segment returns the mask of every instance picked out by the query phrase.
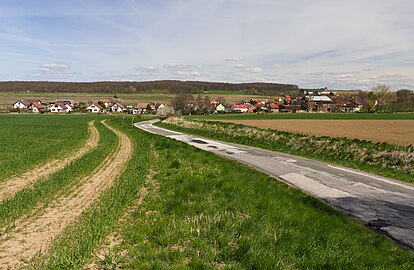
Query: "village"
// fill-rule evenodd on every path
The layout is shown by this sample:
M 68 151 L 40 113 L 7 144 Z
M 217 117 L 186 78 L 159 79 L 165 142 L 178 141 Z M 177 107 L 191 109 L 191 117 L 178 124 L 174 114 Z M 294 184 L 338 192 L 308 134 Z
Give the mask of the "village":
M 114 98 L 104 98 L 96 102 L 91 102 L 85 103 L 67 99 L 57 100 L 50 102 L 44 102 L 40 100 L 19 100 L 13 103 L 9 112 L 14 113 L 71 113 L 75 112 L 84 113 L 94 113 L 98 114 L 111 113 L 146 114 L 153 114 L 165 107 L 171 107 L 182 114 L 205 114 L 228 113 L 264 113 L 271 112 L 275 113 L 294 112 L 314 112 L 331 113 L 336 112 L 349 113 L 362 111 L 365 106 L 354 97 L 349 98 L 338 95 L 336 92 L 320 92 L 307 92 L 306 95 L 294 97 L 287 95 L 276 96 L 271 98 L 242 100 L 228 105 L 224 98 L 211 99 L 206 95 L 203 99 L 200 94 L 196 99 L 191 95 L 186 95 L 192 98 L 179 102 L 179 95 L 172 101 L 137 102 L 136 104 L 126 104 L 122 99 L 118 99 L 115 94 Z

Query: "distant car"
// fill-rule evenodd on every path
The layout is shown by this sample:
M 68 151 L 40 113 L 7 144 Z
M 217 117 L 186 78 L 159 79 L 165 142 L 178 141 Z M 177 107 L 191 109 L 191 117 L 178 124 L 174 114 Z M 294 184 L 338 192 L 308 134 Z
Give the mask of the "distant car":
M 279 112 L 281 113 L 285 113 L 290 111 L 287 109 L 280 109 Z

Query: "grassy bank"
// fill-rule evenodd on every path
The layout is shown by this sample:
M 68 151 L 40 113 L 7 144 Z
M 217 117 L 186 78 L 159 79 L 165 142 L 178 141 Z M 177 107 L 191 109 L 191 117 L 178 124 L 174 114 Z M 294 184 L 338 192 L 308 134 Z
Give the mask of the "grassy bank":
M 363 170 L 414 183 L 414 146 L 405 147 L 382 143 L 375 143 L 356 139 L 334 138 L 323 136 L 319 137 L 315 136 L 264 129 L 220 122 L 190 121 L 174 118 L 158 124 L 163 127 L 178 131 L 185 132 L 216 139 L 259 147 L 267 149 L 331 162 L 354 168 Z
M 256 114 L 246 114 L 226 114 L 204 115 L 198 115 L 186 116 L 185 119 L 190 120 L 250 120 L 273 119 L 310 119 L 333 120 L 414 120 L 414 113 L 346 113 L 278 113 Z

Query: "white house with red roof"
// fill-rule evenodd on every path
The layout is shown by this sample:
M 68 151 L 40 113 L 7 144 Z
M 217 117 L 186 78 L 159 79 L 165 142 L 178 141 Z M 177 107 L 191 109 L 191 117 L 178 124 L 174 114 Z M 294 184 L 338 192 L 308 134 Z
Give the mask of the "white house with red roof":
M 53 113 L 70 113 L 73 109 L 69 104 L 59 103 L 61 102 L 57 103 L 56 103 L 50 106 L 49 110 Z
M 115 104 L 111 106 L 111 111 L 114 112 L 124 112 L 126 109 L 123 105 L 118 102 L 115 102 Z
M 92 104 L 87 107 L 86 108 L 86 112 L 91 113 L 99 113 L 103 112 L 103 107 L 98 104 Z
M 28 111 L 34 113 L 39 113 L 46 110 L 45 109 L 45 108 L 40 102 L 36 101 L 37 102 L 32 102 L 27 108 Z
M 36 102 L 40 104 L 41 104 L 41 101 L 39 100 L 19 100 L 17 101 L 12 105 L 14 109 L 25 109 L 31 104 L 35 102 Z

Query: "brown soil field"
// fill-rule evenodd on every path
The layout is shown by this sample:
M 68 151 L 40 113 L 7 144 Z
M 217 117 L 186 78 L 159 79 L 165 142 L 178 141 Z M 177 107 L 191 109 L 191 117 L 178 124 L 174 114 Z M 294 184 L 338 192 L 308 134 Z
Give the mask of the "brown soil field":
M 340 137 L 354 138 L 378 142 L 385 142 L 398 145 L 414 145 L 414 120 L 309 120 L 297 119 L 293 120 L 289 119 L 278 119 L 276 120 L 223 120 L 226 122 L 240 124 L 262 128 L 266 128 L 284 131 L 321 136 Z

